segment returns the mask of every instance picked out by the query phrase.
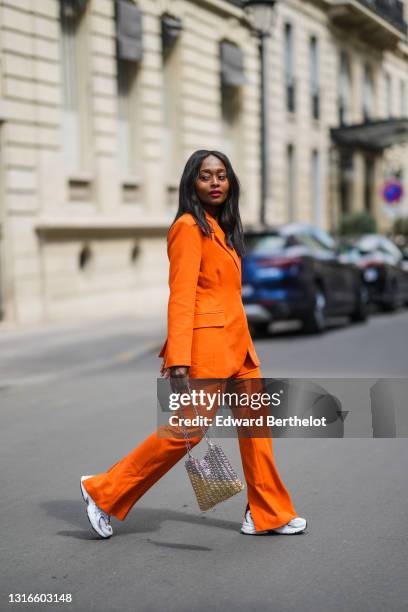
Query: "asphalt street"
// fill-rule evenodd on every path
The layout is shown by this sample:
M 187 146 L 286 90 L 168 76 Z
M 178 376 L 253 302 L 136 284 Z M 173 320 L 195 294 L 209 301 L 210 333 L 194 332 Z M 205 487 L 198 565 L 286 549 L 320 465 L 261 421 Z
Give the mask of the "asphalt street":
M 23 331 L 0 330 L 0 457 L 1 465 L 0 610 L 18 609 L 114 612 L 175 612 L 224 610 L 251 611 L 375 612 L 408 610 L 408 530 L 407 507 L 408 475 L 408 444 L 406 439 L 278 439 L 274 441 L 275 458 L 300 516 L 308 518 L 308 532 L 295 536 L 243 536 L 239 532 L 245 506 L 245 491 L 207 513 L 199 512 L 182 460 L 139 500 L 123 523 L 113 518 L 114 537 L 100 541 L 90 529 L 79 489 L 80 475 L 103 472 L 145 438 L 156 427 L 156 381 L 161 361 L 154 355 L 164 339 L 162 323 L 122 319 L 70 327 Z M 285 328 L 255 343 L 264 376 L 407 377 L 408 310 L 389 315 L 375 314 L 366 325 L 345 326 L 339 321 L 321 337 L 305 336 Z M 9 594 L 72 594 L 72 603 L 34 604 L 9 604 Z M 242 476 L 237 440 L 225 439 L 221 444 Z

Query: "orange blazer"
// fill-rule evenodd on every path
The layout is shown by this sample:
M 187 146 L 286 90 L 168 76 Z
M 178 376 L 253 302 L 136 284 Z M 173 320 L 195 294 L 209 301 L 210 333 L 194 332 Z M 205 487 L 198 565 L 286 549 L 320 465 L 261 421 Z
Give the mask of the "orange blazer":
M 186 212 L 171 226 L 167 238 L 167 252 L 170 264 L 169 271 L 169 285 L 170 291 L 167 316 L 167 337 L 157 357 L 164 357 L 164 367 L 179 365 L 190 366 L 190 376 L 195 377 L 194 371 L 199 369 L 199 377 L 206 377 L 206 367 L 212 372 L 216 371 L 219 378 L 228 378 L 238 371 L 244 362 L 248 351 L 255 368 L 261 363 L 253 345 L 241 296 L 241 259 L 235 250 L 226 245 L 223 230 L 212 216 L 205 211 L 205 215 L 213 230 L 210 238 L 204 235 L 192 215 Z

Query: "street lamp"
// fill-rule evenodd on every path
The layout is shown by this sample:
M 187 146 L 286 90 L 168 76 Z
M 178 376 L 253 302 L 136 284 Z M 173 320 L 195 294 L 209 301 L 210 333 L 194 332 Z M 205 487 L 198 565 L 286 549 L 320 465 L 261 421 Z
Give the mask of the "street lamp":
M 274 21 L 275 13 L 275 6 L 278 0 L 244 0 L 244 8 L 252 24 L 254 33 L 258 36 L 259 42 L 260 61 L 261 69 L 261 104 L 260 108 L 261 128 L 261 194 L 260 223 L 266 226 L 266 204 L 268 196 L 269 149 L 268 136 L 268 94 L 267 51 L 266 38 L 270 36 Z

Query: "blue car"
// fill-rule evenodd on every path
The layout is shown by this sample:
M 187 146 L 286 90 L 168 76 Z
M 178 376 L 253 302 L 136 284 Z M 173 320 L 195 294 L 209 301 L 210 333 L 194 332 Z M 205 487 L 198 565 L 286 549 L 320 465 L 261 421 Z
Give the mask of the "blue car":
M 266 333 L 272 321 L 296 319 L 301 320 L 304 330 L 309 333 L 322 333 L 327 325 L 327 316 L 348 315 L 352 321 L 365 321 L 367 317 L 368 292 L 362 276 L 362 272 L 356 264 L 342 262 L 334 240 L 325 232 L 307 224 L 290 224 L 277 228 L 246 231 L 247 253 L 242 260 L 242 297 L 248 320 L 253 332 L 259 335 Z

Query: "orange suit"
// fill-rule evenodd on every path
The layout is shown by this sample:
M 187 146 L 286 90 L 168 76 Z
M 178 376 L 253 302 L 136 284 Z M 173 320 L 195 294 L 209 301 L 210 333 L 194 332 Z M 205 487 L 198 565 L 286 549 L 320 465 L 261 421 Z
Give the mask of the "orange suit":
M 236 251 L 225 244 L 223 230 L 209 214 L 204 213 L 213 230 L 211 238 L 205 237 L 192 215 L 185 213 L 171 227 L 168 234 L 169 279 L 168 324 L 167 337 L 158 356 L 164 358 L 165 367 L 180 365 L 189 366 L 189 378 L 261 378 L 260 362 L 253 345 L 241 296 L 241 261 Z M 123 520 L 137 500 L 187 452 L 183 437 L 160 437 L 160 432 L 154 432 L 136 448 L 106 471 L 85 480 L 85 487 L 97 505 L 109 514 Z M 284 525 L 297 515 L 274 463 L 271 438 L 249 438 L 239 437 L 241 457 L 247 486 L 248 502 L 256 530 L 261 531 Z M 190 440 L 192 447 L 200 441 L 200 435 Z
M 216 221 L 206 212 L 206 217 L 213 229 L 212 240 L 204 237 L 194 218 L 188 212 L 180 217 L 170 229 L 168 236 L 168 254 L 170 262 L 169 281 L 170 293 L 168 307 L 168 336 L 159 354 L 165 358 L 165 367 L 177 365 L 191 365 L 190 376 L 195 378 L 191 371 L 200 368 L 200 377 L 206 377 L 205 369 L 217 370 L 217 378 L 227 378 L 237 372 L 244 362 L 247 350 L 254 365 L 259 367 L 260 361 L 255 351 L 249 331 L 241 296 L 241 260 L 236 251 L 225 244 L 223 231 Z

